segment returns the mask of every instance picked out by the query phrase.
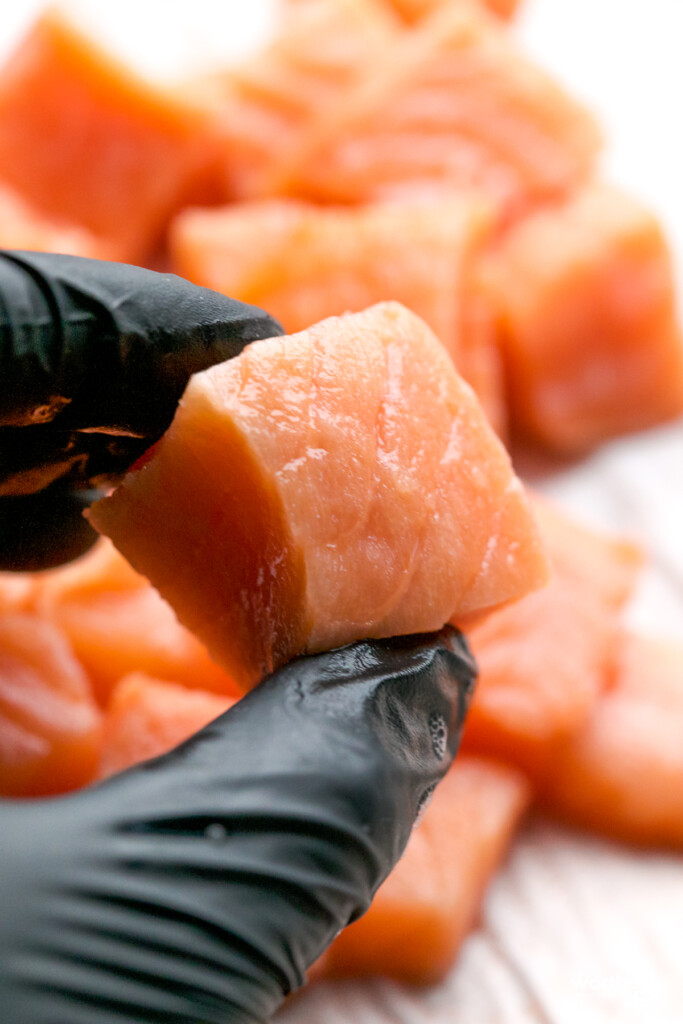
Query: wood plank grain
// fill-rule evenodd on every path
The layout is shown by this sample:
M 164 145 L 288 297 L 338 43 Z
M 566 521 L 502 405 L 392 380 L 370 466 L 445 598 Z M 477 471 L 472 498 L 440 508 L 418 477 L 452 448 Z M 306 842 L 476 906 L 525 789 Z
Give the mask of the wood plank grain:
M 278 1024 L 483 1024 L 680 1024 L 683 1019 L 683 865 L 679 856 L 635 851 L 565 830 L 538 819 L 520 836 L 508 864 L 490 891 L 479 929 L 469 938 L 452 973 L 440 987 L 418 991 L 381 981 L 315 985 L 278 1015 Z

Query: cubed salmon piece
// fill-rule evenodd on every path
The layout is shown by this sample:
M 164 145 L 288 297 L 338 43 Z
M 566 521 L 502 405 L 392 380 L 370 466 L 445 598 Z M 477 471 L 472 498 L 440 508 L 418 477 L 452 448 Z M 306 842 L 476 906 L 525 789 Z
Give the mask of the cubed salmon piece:
M 71 564 L 37 575 L 34 607 L 44 616 L 58 625 L 69 638 L 78 657 L 89 673 L 98 702 L 105 705 L 113 688 L 121 677 L 136 670 L 191 687 L 234 695 L 239 692 L 233 680 L 211 660 L 204 646 L 178 622 L 172 610 L 145 578 L 137 574 L 109 542 L 103 541 L 91 552 Z
M 445 346 L 460 372 L 473 387 L 495 428 L 503 434 L 505 423 L 502 370 L 491 309 L 479 285 L 478 258 L 491 234 L 493 217 L 486 202 L 472 195 L 437 203 L 400 202 L 347 208 L 321 207 L 291 200 L 274 200 L 230 205 L 219 209 L 186 210 L 173 222 L 171 248 L 177 272 L 199 284 L 269 310 L 292 334 L 325 317 L 359 311 L 381 300 L 398 300 L 425 320 Z
M 0 72 L 0 177 L 46 217 L 79 227 L 102 241 L 116 258 L 135 262 L 148 254 L 159 238 L 168 219 L 196 189 L 201 193 L 204 178 L 215 165 L 212 130 L 204 116 L 174 93 L 165 91 L 136 76 L 86 37 L 57 9 L 51 8 L 41 16 Z
M 442 194 L 465 188 L 482 190 L 506 219 L 538 204 L 562 198 L 584 181 L 593 168 L 601 137 L 594 120 L 585 108 L 569 97 L 553 79 L 520 54 L 511 35 L 476 3 L 464 1 L 439 8 L 373 61 L 369 72 L 334 105 L 325 106 L 301 148 L 282 169 L 275 166 L 265 194 L 288 194 L 317 201 L 355 203 L 409 194 Z
M 511 417 L 518 432 L 560 453 L 579 454 L 610 438 L 665 421 L 683 412 L 683 344 L 676 313 L 675 286 L 670 250 L 655 217 L 638 203 L 610 186 L 594 185 L 577 193 L 564 205 L 535 213 L 509 230 L 483 272 L 498 311 L 499 336 L 506 368 Z
M 620 610 L 634 593 L 647 558 L 645 547 L 633 538 L 619 533 L 610 533 L 593 529 L 565 512 L 555 503 L 537 493 L 533 495 L 534 512 L 556 573 L 562 578 L 582 585 L 589 590 L 609 609 Z
M 465 937 L 475 925 L 488 882 L 504 858 L 521 817 L 529 803 L 530 789 L 523 775 L 513 769 L 482 758 L 460 755 L 438 788 L 409 841 L 404 856 L 379 889 L 368 912 L 340 934 L 329 949 L 323 968 L 329 976 L 383 975 L 416 985 L 439 982 L 451 967 Z
M 618 651 L 612 686 L 601 696 L 584 728 L 557 748 L 541 784 L 541 803 L 548 809 L 574 825 L 634 843 L 683 848 L 683 645 L 624 634 Z
M 466 633 L 480 671 L 465 731 L 466 749 L 503 759 L 525 770 L 535 780 L 544 773 L 558 743 L 584 726 L 606 684 L 606 674 L 615 649 L 617 633 L 615 614 L 604 607 L 597 594 L 576 583 L 556 577 L 547 587 L 487 617 L 484 621 Z
M 543 583 L 548 575 L 544 551 L 523 489 L 471 389 L 458 376 L 446 351 L 424 322 L 397 303 L 383 303 L 361 313 L 326 320 L 299 334 L 252 343 L 238 357 L 192 377 L 171 427 L 147 461 L 110 496 L 95 504 L 88 514 L 96 527 L 111 537 L 133 566 L 150 578 L 188 626 L 238 682 L 249 685 L 297 654 L 328 649 L 357 639 L 436 630 L 449 619 L 500 605 Z
M 62 253 L 101 259 L 113 258 L 116 254 L 115 247 L 110 246 L 87 229 L 48 217 L 34 208 L 14 189 L 0 183 L 0 248 Z
M 16 573 L 2 571 L 0 575 L 0 613 L 31 610 L 35 594 L 35 588 L 32 573 Z
M 81 787 L 93 779 L 99 763 L 102 735 L 101 713 L 95 702 L 88 679 L 64 634 L 54 625 L 32 614 L 2 614 L 0 618 L 0 795 L 7 797 L 32 797 L 61 793 Z
M 112 691 L 104 717 L 102 756 L 99 775 L 104 778 L 171 750 L 227 710 L 235 702 L 232 698 L 152 678 L 140 671 L 123 677 Z
M 440 7 L 448 5 L 455 5 L 462 2 L 462 0 L 387 0 L 408 24 L 413 24 L 432 13 Z M 520 0 L 478 0 L 493 13 L 506 20 L 511 19 L 520 5 Z
M 634 590 L 644 559 L 643 549 L 627 537 L 606 535 L 582 525 L 548 500 L 535 493 L 532 504 L 555 572 L 547 587 L 489 615 L 466 632 L 480 669 L 480 673 L 465 732 L 466 748 L 500 758 L 524 769 L 535 781 L 544 777 L 557 745 L 582 729 L 607 686 L 620 634 L 617 613 Z
M 369 65 L 392 46 L 400 27 L 398 19 L 384 0 L 309 0 L 294 5 L 274 37 L 259 54 L 253 55 L 243 65 L 187 83 L 189 91 L 212 114 L 220 142 L 224 198 L 248 198 L 263 194 L 267 181 L 298 151 L 322 109 L 337 102 L 359 79 Z

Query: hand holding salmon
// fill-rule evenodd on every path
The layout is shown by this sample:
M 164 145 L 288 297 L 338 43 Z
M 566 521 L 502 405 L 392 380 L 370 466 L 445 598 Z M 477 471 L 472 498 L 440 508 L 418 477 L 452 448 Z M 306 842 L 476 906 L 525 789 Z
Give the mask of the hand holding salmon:
M 81 515 L 97 487 L 115 482 L 166 429 L 191 374 L 237 354 L 248 342 L 282 333 L 278 322 L 261 310 L 176 277 L 129 265 L 72 256 L 13 251 L 0 254 L 0 489 L 0 569 L 35 571 L 79 556 L 97 537 Z
M 12 1024 L 114 1024 L 266 1022 L 285 996 L 303 985 L 305 973 L 343 926 L 361 914 L 405 848 L 415 817 L 455 755 L 474 675 L 474 667 L 460 635 L 449 626 L 439 634 L 360 643 L 293 662 L 269 678 L 215 722 L 169 754 L 71 796 L 45 801 L 2 803 L 0 841 L 0 1004 Z
M 291 662 L 269 677 L 230 711 L 171 753 L 70 797 L 42 802 L 5 801 L 0 808 L 0 1004 L 12 1024 L 147 1022 L 265 1022 L 343 926 L 360 915 L 403 851 L 416 817 L 455 756 L 476 670 L 459 633 L 448 625 L 439 633 L 362 642 Z M 238 352 L 246 342 L 279 331 L 268 315 L 163 274 L 75 258 L 13 252 L 1 259 L 3 392 L 0 396 L 3 482 L 3 563 L 14 567 L 50 564 L 77 553 L 85 543 L 75 496 L 94 483 L 117 476 L 165 429 L 189 373 Z

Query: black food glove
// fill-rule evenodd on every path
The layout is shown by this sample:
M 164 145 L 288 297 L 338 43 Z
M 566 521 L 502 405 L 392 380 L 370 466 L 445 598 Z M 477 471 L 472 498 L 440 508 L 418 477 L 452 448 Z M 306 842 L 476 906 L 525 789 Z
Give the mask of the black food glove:
M 71 559 L 86 550 L 97 536 L 80 514 L 93 498 L 92 489 L 116 482 L 130 466 L 168 427 L 190 375 L 239 353 L 249 341 L 283 334 L 280 325 L 265 312 L 179 278 L 132 266 L 77 257 L 30 252 L 2 252 L 0 264 L 0 569 L 39 569 Z
M 448 626 L 438 634 L 357 643 L 326 654 L 298 659 L 271 676 L 218 720 L 171 753 L 73 796 L 26 804 L 0 805 L 0 1007 L 6 1024 L 260 1024 L 268 1019 L 285 996 L 301 986 L 305 972 L 344 925 L 361 914 L 405 847 L 415 818 L 456 753 L 474 675 L 473 664 L 461 635 Z

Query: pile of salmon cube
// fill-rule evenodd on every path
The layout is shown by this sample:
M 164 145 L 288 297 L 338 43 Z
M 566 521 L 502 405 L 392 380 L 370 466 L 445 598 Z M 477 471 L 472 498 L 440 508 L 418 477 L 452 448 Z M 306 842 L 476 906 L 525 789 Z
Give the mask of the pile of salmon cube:
M 266 309 L 293 335 L 318 321 L 392 300 L 410 309 L 433 330 L 503 444 L 577 458 L 618 436 L 674 419 L 683 413 L 683 343 L 678 323 L 671 252 L 653 213 L 602 178 L 597 165 L 603 139 L 592 113 L 522 52 L 508 24 L 516 0 L 286 0 L 270 39 L 248 62 L 161 87 L 134 75 L 53 7 L 38 20 L 0 71 L 0 247 L 74 253 L 170 270 L 190 280 Z M 628 843 L 683 849 L 683 644 L 635 635 L 623 619 L 648 554 L 632 538 L 598 534 L 534 493 L 529 499 L 553 570 L 547 586 L 462 624 L 481 670 L 460 756 L 435 795 L 398 866 L 381 888 L 369 912 L 335 940 L 321 969 L 330 976 L 376 973 L 424 984 L 444 977 L 476 919 L 485 890 L 529 807 Z M 72 565 L 38 574 L 0 574 L 0 797 L 33 797 L 72 791 L 169 749 L 230 707 L 241 695 L 236 674 L 217 662 L 144 577 L 106 540 Z

